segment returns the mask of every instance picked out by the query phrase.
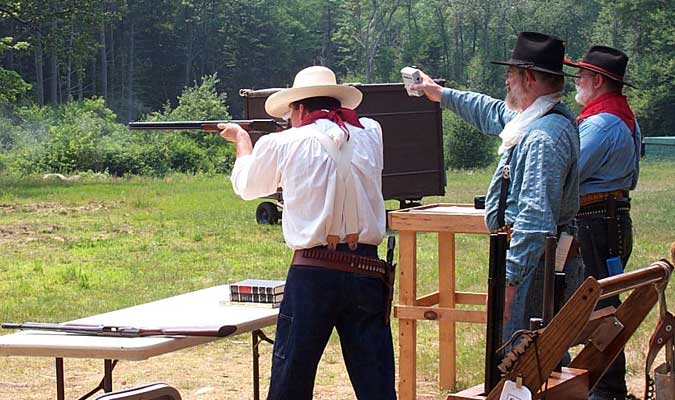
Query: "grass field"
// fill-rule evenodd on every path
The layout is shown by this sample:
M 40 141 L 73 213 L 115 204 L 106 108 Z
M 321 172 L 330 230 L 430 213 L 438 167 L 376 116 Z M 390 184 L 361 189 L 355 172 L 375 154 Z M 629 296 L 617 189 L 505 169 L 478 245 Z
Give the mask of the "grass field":
M 217 176 L 173 176 L 163 179 L 136 178 L 120 179 L 93 176 L 72 182 L 0 177 L 0 321 L 63 321 L 155 300 L 176 294 L 251 277 L 284 279 L 291 252 L 283 242 L 280 226 L 256 225 L 254 217 L 257 202 L 242 202 L 232 192 L 228 178 Z M 115 388 L 162 380 L 179 387 L 185 399 L 231 399 L 250 398 L 249 337 L 242 336 L 138 363 L 122 362 L 115 372 Z M 633 194 L 634 248 L 629 269 L 645 266 L 667 255 L 675 236 L 675 162 L 643 162 L 639 187 Z M 33 399 L 54 398 L 53 360 L 16 357 L 0 357 L 0 399 Z M 468 235 L 457 237 L 458 287 L 464 290 L 485 291 L 488 238 Z M 483 325 L 458 324 L 458 389 L 482 382 L 483 354 Z M 418 391 L 428 398 L 443 398 L 437 387 L 437 329 L 434 322 L 419 323 L 418 344 Z M 321 364 L 317 379 L 316 398 L 354 398 L 341 359 L 338 338 L 333 337 Z M 424 202 L 471 202 L 474 195 L 485 192 L 492 171 L 449 172 L 446 197 L 426 198 Z M 631 387 L 641 396 L 642 370 L 647 341 L 657 319 L 654 310 L 627 347 Z M 100 377 L 100 362 L 67 359 L 66 370 L 70 398 L 95 387 Z M 430 292 L 437 281 L 436 238 L 431 235 L 421 235 L 418 248 L 420 293 Z M 266 391 L 270 351 L 263 346 L 262 385 Z M 675 299 L 672 283 L 667 292 L 672 307 Z M 396 320 L 391 328 L 397 333 Z

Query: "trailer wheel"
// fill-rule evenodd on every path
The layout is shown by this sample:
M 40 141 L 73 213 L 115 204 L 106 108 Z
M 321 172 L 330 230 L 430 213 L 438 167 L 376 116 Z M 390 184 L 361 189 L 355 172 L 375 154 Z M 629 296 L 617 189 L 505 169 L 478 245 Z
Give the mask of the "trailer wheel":
M 264 202 L 259 204 L 256 210 L 256 220 L 258 224 L 266 224 L 273 225 L 277 223 L 281 216 L 280 212 L 275 204 L 271 202 Z

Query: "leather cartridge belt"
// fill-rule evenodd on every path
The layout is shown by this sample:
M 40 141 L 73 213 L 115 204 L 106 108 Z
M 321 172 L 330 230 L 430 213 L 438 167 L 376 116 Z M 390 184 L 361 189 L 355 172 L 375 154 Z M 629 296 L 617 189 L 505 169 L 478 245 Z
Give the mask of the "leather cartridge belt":
M 617 190 L 615 191 L 605 192 L 591 193 L 584 195 L 580 197 L 580 207 L 584 207 L 591 204 L 605 202 L 612 194 L 616 200 L 628 200 L 629 196 L 628 191 L 624 190 Z
M 349 253 L 328 250 L 324 248 L 312 248 L 310 249 L 295 250 L 292 261 L 292 265 L 317 267 L 361 274 L 378 278 L 384 278 L 387 273 L 389 266 L 385 261 L 351 254 Z
M 592 204 L 581 207 L 578 212 L 576 216 L 577 220 L 578 219 L 597 217 L 608 217 L 607 206 L 605 203 L 600 203 L 598 204 Z M 630 213 L 630 203 L 628 199 L 620 199 L 616 201 L 615 207 L 615 215 L 624 215 Z

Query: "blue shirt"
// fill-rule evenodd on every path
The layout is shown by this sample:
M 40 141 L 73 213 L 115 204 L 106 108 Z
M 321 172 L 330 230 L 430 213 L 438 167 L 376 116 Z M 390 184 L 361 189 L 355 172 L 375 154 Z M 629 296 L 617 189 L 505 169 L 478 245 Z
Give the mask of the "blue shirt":
M 600 113 L 584 119 L 579 125 L 581 155 L 579 161 L 580 187 L 580 195 L 585 195 L 591 193 L 606 192 L 618 190 L 633 190 L 636 186 L 638 180 L 640 151 L 638 147 L 641 142 L 641 134 L 637 121 L 635 125 L 635 138 L 631 133 L 629 128 L 619 117 L 609 113 Z
M 574 233 L 573 220 L 579 209 L 579 176 L 578 171 L 579 137 L 572 113 L 560 103 L 554 106 L 554 110 L 565 115 L 550 113 L 532 123 L 519 143 L 502 154 L 488 189 L 486 200 L 486 224 L 490 232 L 498 228 L 497 214 L 502 178 L 502 169 L 510 152 L 514 152 L 510 164 L 511 180 L 506 201 L 505 222 L 513 228 L 507 258 L 506 281 L 515 285 L 519 284 L 528 273 L 536 268 L 544 252 L 545 236 L 557 234 L 559 226 L 569 226 L 570 233 Z M 441 105 L 454 112 L 464 120 L 488 135 L 498 135 L 506 123 L 518 114 L 506 108 L 505 102 L 482 94 L 443 88 Z

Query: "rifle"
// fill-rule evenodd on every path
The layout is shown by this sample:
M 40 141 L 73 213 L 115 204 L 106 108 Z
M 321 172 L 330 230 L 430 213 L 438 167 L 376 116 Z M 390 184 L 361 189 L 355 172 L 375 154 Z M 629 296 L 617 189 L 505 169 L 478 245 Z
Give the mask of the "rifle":
M 274 119 L 252 119 L 250 120 L 231 120 L 209 121 L 166 121 L 130 122 L 128 126 L 130 130 L 201 130 L 209 132 L 220 132 L 221 130 L 216 126 L 221 123 L 234 123 L 239 125 L 245 130 L 249 132 L 264 132 L 268 133 L 281 131 L 287 128 L 287 126 Z
M 58 324 L 52 323 L 27 322 L 23 323 L 2 323 L 1 327 L 5 329 L 40 330 L 73 333 L 85 335 L 115 337 L 136 337 L 159 336 L 188 336 L 211 337 L 224 337 L 228 336 L 236 331 L 236 326 L 229 325 L 213 328 L 155 328 L 149 329 L 124 326 L 100 325 L 78 324 L 62 323 Z

